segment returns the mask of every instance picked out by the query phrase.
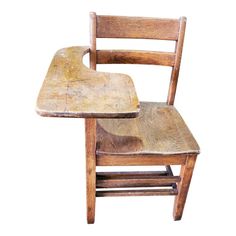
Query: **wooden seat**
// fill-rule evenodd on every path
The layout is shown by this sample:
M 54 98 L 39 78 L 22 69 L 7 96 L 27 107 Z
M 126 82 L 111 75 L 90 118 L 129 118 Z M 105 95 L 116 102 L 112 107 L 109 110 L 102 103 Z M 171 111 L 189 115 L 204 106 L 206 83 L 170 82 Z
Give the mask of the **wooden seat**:
M 170 154 L 176 154 L 199 153 L 199 147 L 184 121 L 174 106 L 170 106 L 165 103 L 145 102 L 140 102 L 140 113 L 138 117 L 133 119 L 97 119 L 97 148 L 96 152 L 97 156 L 110 155 L 118 155 L 159 154 L 167 155 Z

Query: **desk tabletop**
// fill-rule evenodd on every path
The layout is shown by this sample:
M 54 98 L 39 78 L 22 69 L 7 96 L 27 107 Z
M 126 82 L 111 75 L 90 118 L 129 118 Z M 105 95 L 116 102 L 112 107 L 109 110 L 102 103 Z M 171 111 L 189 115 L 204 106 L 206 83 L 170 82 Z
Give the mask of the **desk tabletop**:
M 139 103 L 133 83 L 132 79 L 127 75 L 123 74 L 99 72 L 86 67 L 83 63 L 83 56 L 89 52 L 89 47 L 72 47 L 59 50 L 55 55 L 52 61 L 41 89 L 38 97 L 36 110 L 38 114 L 43 116 L 60 117 L 96 118 L 120 118 L 137 117 L 139 110 Z

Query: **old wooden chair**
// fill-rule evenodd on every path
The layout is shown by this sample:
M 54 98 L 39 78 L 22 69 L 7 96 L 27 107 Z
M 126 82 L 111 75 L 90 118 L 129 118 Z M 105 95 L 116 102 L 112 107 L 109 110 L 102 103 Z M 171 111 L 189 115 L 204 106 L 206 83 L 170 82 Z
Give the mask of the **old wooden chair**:
M 74 47 L 60 50 L 54 58 L 38 98 L 37 111 L 41 116 L 74 117 L 85 118 L 86 148 L 87 198 L 87 223 L 94 223 L 95 215 L 95 203 L 96 197 L 120 196 L 142 196 L 175 195 L 173 216 L 176 221 L 181 219 L 195 163 L 199 151 L 199 147 L 191 133 L 173 104 L 175 96 L 183 46 L 186 22 L 186 18 L 174 19 L 166 19 L 116 16 L 104 16 L 90 13 L 91 27 L 91 47 Z M 100 72 L 96 72 L 96 64 L 147 64 L 167 66 L 172 68 L 167 103 L 145 102 L 138 102 L 131 78 L 122 74 L 112 74 Z M 165 52 L 122 50 L 96 50 L 96 38 L 129 38 L 167 40 L 175 41 L 176 46 L 174 52 Z M 140 171 L 100 172 L 96 171 L 96 166 L 154 166 L 165 166 L 165 171 Z M 84 66 L 82 62 L 82 57 L 86 52 L 90 53 L 90 69 Z M 180 174 L 176 176 L 172 173 L 171 165 L 181 165 Z

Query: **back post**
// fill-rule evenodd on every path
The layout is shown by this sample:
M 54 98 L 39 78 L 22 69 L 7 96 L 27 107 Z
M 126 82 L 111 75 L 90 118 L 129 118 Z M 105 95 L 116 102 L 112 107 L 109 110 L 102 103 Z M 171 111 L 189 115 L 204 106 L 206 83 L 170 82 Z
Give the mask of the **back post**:
M 174 67 L 173 65 L 172 70 L 170 82 L 168 95 L 167 102 L 168 105 L 173 105 L 174 103 L 177 86 L 178 79 L 180 67 L 181 60 L 183 47 L 186 24 L 186 20 L 187 21 L 186 17 L 181 17 L 180 20 L 180 24 L 178 38 L 176 42 L 175 53 L 176 53 Z
M 90 12 L 90 68 L 96 70 L 96 27 L 97 29 L 96 22 L 96 13 L 94 12 Z

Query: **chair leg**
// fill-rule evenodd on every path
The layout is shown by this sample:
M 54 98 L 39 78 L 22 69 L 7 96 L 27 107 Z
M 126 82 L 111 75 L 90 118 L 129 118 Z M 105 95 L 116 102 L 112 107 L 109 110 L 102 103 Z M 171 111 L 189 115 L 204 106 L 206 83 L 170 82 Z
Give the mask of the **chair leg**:
M 96 119 L 85 119 L 85 123 L 86 143 L 86 176 L 87 204 L 87 220 L 88 224 L 93 224 L 95 219 L 95 210 L 96 190 L 96 157 L 95 153 L 96 143 Z
M 185 204 L 192 176 L 196 159 L 197 155 L 191 155 L 187 156 L 186 162 L 183 166 L 182 164 L 180 174 L 181 180 L 179 184 L 178 182 L 178 194 L 175 198 L 173 216 L 174 220 L 181 220 Z

